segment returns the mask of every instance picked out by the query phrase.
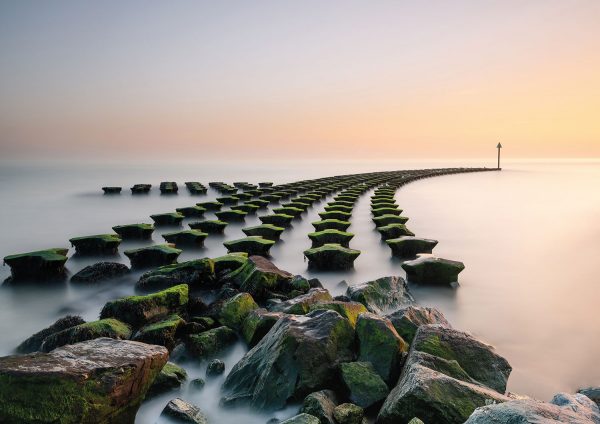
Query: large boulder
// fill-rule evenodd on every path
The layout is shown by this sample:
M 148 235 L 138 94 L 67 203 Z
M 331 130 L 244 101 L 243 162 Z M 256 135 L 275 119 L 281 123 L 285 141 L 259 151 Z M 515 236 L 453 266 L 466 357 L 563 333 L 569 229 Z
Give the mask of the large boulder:
M 116 339 L 130 339 L 132 332 L 130 326 L 114 318 L 108 318 L 100 320 L 81 324 L 50 335 L 45 338 L 41 346 L 41 351 L 48 352 L 58 347 L 66 345 L 70 345 L 88 340 L 104 337 Z
M 283 312 L 287 314 L 296 314 L 303 315 L 309 313 L 312 306 L 324 302 L 330 302 L 334 300 L 327 289 L 319 288 L 315 288 L 309 290 L 306 294 L 295 297 L 287 301 L 277 304 L 271 308 L 274 311 Z
M 86 322 L 79 316 L 73 316 L 69 315 L 59 319 L 54 323 L 48 327 L 34 334 L 20 344 L 15 350 L 19 353 L 29 353 L 41 350 L 41 345 L 46 338 L 51 335 L 76 326 Z
M 254 299 L 259 300 L 264 300 L 272 290 L 276 290 L 288 284 L 293 277 L 293 275 L 276 267 L 271 261 L 261 256 L 250 256 L 244 265 L 222 277 L 221 281 L 226 282 L 230 282 L 241 289 L 240 290 L 251 294 Z
M 354 301 L 362 303 L 369 311 L 377 314 L 381 314 L 388 310 L 412 304 L 414 300 L 404 279 L 396 276 L 389 276 L 366 282 L 361 284 L 349 286 L 347 290 L 347 295 Z
M 2 422 L 9 424 L 26 423 L 55 423 L 70 424 L 107 422 L 124 424 L 133 422 L 138 408 L 152 382 L 167 361 L 168 351 L 163 347 L 130 341 L 122 341 L 106 338 L 100 338 L 56 349 L 50 353 L 38 353 L 0 358 L 0 415 Z
M 422 307 L 414 305 L 411 305 L 398 310 L 386 316 L 391 322 L 398 333 L 407 343 L 411 344 L 418 328 L 423 325 L 434 324 L 439 324 L 448 327 L 452 327 L 443 314 L 434 308 Z
M 332 301 L 323 301 L 309 305 L 310 311 L 317 310 L 333 310 L 337 312 L 344 317 L 348 319 L 353 327 L 355 327 L 359 316 L 361 314 L 368 312 L 366 308 L 363 304 L 356 302 L 349 302 L 334 300 Z
M 241 329 L 244 320 L 251 311 L 258 308 L 258 306 L 252 297 L 249 293 L 240 293 L 225 301 L 221 308 L 219 321 L 224 325 L 237 330 Z
M 160 267 L 142 274 L 136 284 L 136 288 L 145 291 L 151 291 L 162 290 L 180 284 L 186 284 L 191 288 L 211 288 L 215 282 L 215 264 L 210 258 L 204 258 Z
M 321 390 L 321 391 L 310 393 L 304 400 L 300 412 L 312 415 L 319 419 L 320 424 L 336 424 L 333 415 L 334 408 L 339 404 L 335 391 L 329 390 Z
M 120 277 L 129 274 L 129 268 L 124 264 L 112 262 L 100 262 L 95 264 L 84 267 L 84 268 L 71 277 L 70 281 L 73 283 L 95 283 Z
M 434 257 L 423 257 L 410 261 L 405 262 L 400 266 L 405 270 L 408 280 L 415 283 L 435 285 L 450 285 L 458 282 L 458 275 L 465 267 L 463 263 L 446 259 Z
M 384 400 L 390 392 L 387 385 L 375 370 L 370 362 L 350 362 L 340 364 L 340 369 L 341 379 L 348 398 L 351 402 L 363 408 L 367 408 Z
M 172 351 L 176 344 L 176 339 L 179 329 L 187 323 L 177 314 L 173 314 L 159 321 L 147 325 L 141 328 L 135 335 L 133 339 L 137 341 L 164 346 L 170 351 Z
M 513 400 L 503 403 L 477 408 L 464 424 L 486 424 L 490 423 L 507 424 L 517 424 L 540 423 L 548 424 L 557 423 L 582 424 L 600 424 L 600 411 L 597 405 L 587 397 L 581 394 L 572 395 L 561 393 L 556 395 L 549 403 L 528 399 Z
M 144 296 L 131 296 L 111 301 L 105 304 L 100 314 L 100 319 L 109 318 L 116 318 L 136 328 L 138 328 L 159 317 L 178 312 L 188 304 L 188 287 L 185 283 L 162 291 Z
M 208 420 L 206 417 L 198 407 L 179 398 L 175 398 L 168 403 L 163 410 L 161 415 L 169 417 L 171 421 L 170 422 L 184 423 L 199 424 L 208 424 Z
M 283 407 L 289 399 L 299 399 L 316 390 L 327 388 L 334 382 L 338 363 L 352 361 L 353 354 L 354 330 L 348 320 L 342 317 L 336 311 L 313 311 L 305 316 L 285 316 L 278 321 L 267 335 L 234 366 L 224 383 L 223 388 L 226 396 L 223 400 L 225 404 L 238 403 L 246 403 L 255 408 L 277 409 Z
M 408 351 L 408 345 L 398 334 L 389 320 L 374 314 L 368 313 L 359 315 L 356 326 L 356 332 L 359 344 L 358 360 L 372 363 L 376 371 L 383 380 L 389 383 L 395 381 L 399 374 L 400 367 L 403 354 Z

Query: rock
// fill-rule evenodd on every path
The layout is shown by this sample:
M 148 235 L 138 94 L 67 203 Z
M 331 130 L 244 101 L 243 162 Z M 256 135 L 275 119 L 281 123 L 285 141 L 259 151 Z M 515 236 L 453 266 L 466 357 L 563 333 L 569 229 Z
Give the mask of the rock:
M 66 271 L 64 265 L 68 259 L 66 255 L 69 250 L 62 248 L 54 248 L 44 250 L 25 253 L 6 256 L 3 260 L 3 263 L 10 266 L 13 281 L 26 280 L 41 281 L 64 277 Z
M 392 254 L 400 258 L 408 258 L 416 256 L 421 253 L 431 253 L 434 247 L 438 244 L 438 240 L 433 240 L 416 237 L 406 236 L 397 238 L 386 240 L 387 245 L 392 249 Z
M 208 420 L 197 406 L 191 404 L 179 398 L 177 398 L 170 401 L 163 410 L 161 415 L 167 416 L 176 422 L 181 423 L 208 424 Z
M 144 296 L 131 296 L 111 301 L 105 304 L 100 314 L 101 319 L 113 317 L 131 325 L 136 329 L 159 317 L 178 312 L 187 305 L 188 299 L 188 285 L 182 284 L 162 291 Z
M 176 261 L 182 250 L 174 248 L 172 244 L 163 244 L 161 245 L 154 245 L 135 249 L 127 250 L 124 253 L 130 260 L 132 267 L 140 268 L 144 267 L 168 265 L 176 262 Z
M 398 333 L 407 343 L 411 343 L 418 328 L 423 325 L 434 324 L 439 324 L 447 327 L 451 327 L 450 323 L 445 318 L 442 313 L 435 309 L 411 305 L 386 316 L 391 322 Z
M 348 248 L 350 240 L 354 237 L 354 234 L 334 229 L 328 229 L 317 232 L 309 233 L 308 236 L 310 240 L 311 238 L 313 248 L 322 246 L 328 243 L 335 243 L 339 244 L 344 247 Z
M 270 224 L 264 224 L 251 227 L 242 228 L 242 231 L 248 236 L 259 236 L 269 240 L 278 241 L 281 237 L 281 233 L 285 232 L 285 228 Z
M 119 246 L 121 242 L 121 238 L 116 234 L 103 234 L 99 235 L 96 235 L 72 238 L 68 240 L 75 249 L 77 254 L 82 255 L 90 255 L 113 254 L 117 253 Z
M 380 227 L 385 226 L 391 224 L 405 224 L 410 218 L 392 214 L 383 214 L 385 215 L 378 216 L 373 218 L 373 222 L 376 224 L 376 227 Z
M 389 320 L 374 314 L 367 313 L 359 315 L 356 326 L 356 332 L 359 343 L 359 347 L 358 360 L 372 363 L 376 371 L 382 379 L 388 383 L 393 383 L 398 377 L 403 353 L 408 352 L 408 345 L 398 334 Z
M 248 259 L 248 254 L 240 252 L 235 252 L 237 253 L 232 253 L 219 257 L 213 259 L 214 265 L 214 270 L 215 274 L 220 275 L 224 273 L 228 273 L 236 270 L 240 268 L 247 263 Z
M 221 326 L 198 334 L 190 335 L 186 341 L 186 346 L 189 352 L 194 356 L 198 358 L 206 358 L 214 355 L 226 348 L 234 344 L 237 339 L 236 333 L 231 329 L 225 326 Z
M 348 320 L 333 311 L 316 311 L 304 316 L 285 316 L 280 319 L 266 336 L 235 365 L 227 377 L 223 386 L 226 396 L 223 400 L 224 404 L 246 403 L 255 408 L 277 409 L 283 407 L 289 399 L 300 399 L 309 393 L 326 387 L 334 380 L 338 363 L 350 361 L 353 357 L 352 348 L 354 337 L 354 331 Z
M 264 224 L 271 224 L 280 227 L 286 228 L 290 226 L 292 221 L 294 217 L 290 215 L 282 214 L 271 214 L 269 215 L 259 216 L 259 220 Z
M 222 360 L 218 359 L 212 359 L 207 366 L 206 372 L 206 376 L 208 377 L 212 377 L 223 374 L 225 370 L 225 364 Z
M 233 252 L 243 252 L 249 255 L 269 256 L 269 250 L 276 242 L 259 236 L 251 236 L 240 239 L 228 241 L 223 243 L 230 253 Z
M 113 231 L 114 231 L 123 239 L 150 239 L 151 236 L 154 230 L 154 226 L 151 224 L 142 223 L 140 224 L 134 224 L 120 225 L 112 227 Z
M 304 252 L 305 257 L 309 259 L 309 266 L 321 270 L 340 270 L 349 269 L 353 267 L 354 260 L 362 253 L 358 250 L 346 248 L 338 244 L 324 244 L 323 246 L 306 250 Z
M 358 317 L 360 314 L 368 312 L 366 308 L 363 304 L 356 302 L 351 302 L 343 301 L 334 300 L 330 301 L 326 301 L 315 303 L 309 305 L 309 311 L 318 310 L 333 310 L 337 312 L 342 316 L 348 319 L 352 326 L 355 327 Z
M 241 332 L 243 337 L 247 344 L 251 347 L 255 346 L 270 330 L 275 324 L 284 314 L 280 312 L 270 312 L 265 309 L 260 308 L 251 310 L 246 316 L 242 324 L 242 328 Z
M 52 334 L 46 337 L 41 344 L 41 351 L 48 352 L 58 347 L 69 345 L 89 340 L 105 337 L 116 339 L 129 339 L 131 336 L 131 328 L 126 324 L 116 319 L 110 318 L 97 321 L 83 323 Z
M 364 415 L 364 409 L 356 405 L 349 403 L 345 403 L 337 406 L 334 410 L 334 417 L 339 424 L 362 424 Z
M 370 281 L 357 285 L 349 286 L 347 290 L 347 295 L 354 301 L 362 303 L 371 312 L 378 314 L 383 314 L 386 310 L 398 308 L 399 306 L 408 305 L 414 302 L 413 298 L 404 279 L 396 276 L 389 276 Z
M 45 338 L 51 335 L 76 326 L 86 322 L 79 316 L 73 316 L 69 315 L 59 319 L 50 326 L 34 334 L 20 344 L 15 350 L 19 353 L 29 353 L 41 350 L 41 346 Z
M 272 308 L 272 310 L 282 312 L 288 314 L 294 314 L 303 315 L 310 312 L 311 306 L 323 302 L 332 302 L 333 300 L 327 289 L 320 289 L 312 289 L 306 294 L 295 297 L 287 301 L 278 304 Z
M 383 226 L 377 228 L 381 235 L 382 239 L 386 241 L 391 239 L 395 239 L 404 236 L 414 236 L 415 234 L 411 231 L 403 224 L 399 224 L 390 224 Z
M 353 403 L 363 408 L 368 408 L 371 406 L 383 401 L 389 393 L 389 389 L 383 379 L 377 373 L 370 362 L 349 362 L 340 364 L 340 371 L 342 382 L 346 391 L 348 399 Z
M 312 415 L 306 413 L 302 413 L 283 421 L 279 423 L 282 424 L 319 424 L 320 422 L 318 418 Z
M 587 387 L 589 388 L 585 388 L 578 390 L 578 393 L 585 395 L 593 401 L 600 407 L 600 387 Z
M 238 210 L 227 210 L 215 212 L 215 216 L 220 220 L 226 222 L 235 222 L 244 221 L 247 214 L 246 212 Z
M 254 299 L 258 300 L 262 300 L 266 298 L 270 291 L 275 290 L 289 283 L 293 276 L 289 273 L 278 268 L 266 258 L 259 256 L 250 256 L 245 264 L 236 270 L 222 277 L 223 281 L 230 282 L 237 286 L 240 290 L 251 294 Z
M 250 294 L 246 293 L 239 293 L 226 301 L 221 308 L 220 317 L 220 322 L 228 327 L 239 330 L 242 328 L 242 324 L 249 313 L 253 310 L 259 308 Z
M 124 264 L 112 262 L 100 262 L 95 264 L 87 266 L 72 276 L 70 281 L 73 283 L 95 283 L 120 277 L 129 273 L 129 268 Z
M 206 209 L 200 206 L 196 205 L 197 206 L 193 206 L 178 208 L 176 208 L 176 212 L 181 214 L 185 217 L 202 217 L 206 211 Z
M 144 291 L 154 291 L 169 288 L 183 283 L 194 289 L 205 289 L 212 288 L 215 284 L 215 264 L 210 258 L 204 258 L 175 264 L 166 265 L 142 274 L 136 285 L 136 289 Z
M 336 424 L 333 414 L 334 409 L 338 404 L 337 396 L 333 390 L 322 390 L 321 391 L 310 393 L 304 400 L 300 412 L 309 414 L 318 418 L 320 423 L 321 424 Z
M 311 223 L 314 227 L 316 232 L 323 231 L 329 229 L 335 229 L 341 231 L 346 231 L 351 224 L 349 221 L 346 221 L 334 219 L 327 219 L 319 221 Z
M 203 220 L 205 221 L 194 222 L 189 224 L 190 229 L 199 230 L 205 233 L 210 234 L 222 234 L 229 223 L 224 221 L 218 220 Z
M 183 230 L 181 231 L 171 232 L 162 234 L 162 236 L 166 242 L 175 244 L 176 245 L 190 246 L 201 247 L 208 234 L 198 230 Z
M 104 194 L 118 194 L 121 192 L 122 188 L 123 187 L 111 186 L 104 186 L 106 187 L 102 187 L 102 189 L 104 192 Z
M 422 257 L 415 260 L 402 263 L 402 267 L 405 271 L 409 281 L 416 283 L 438 285 L 449 285 L 458 281 L 458 275 L 465 267 L 463 263 L 446 259 L 433 257 Z
M 185 217 L 183 214 L 176 212 L 167 212 L 169 213 L 155 214 L 149 216 L 154 222 L 155 226 L 179 226 Z
M 190 381 L 190 387 L 196 390 L 200 390 L 204 387 L 206 383 L 205 382 L 202 378 L 197 378 Z
M 100 338 L 56 349 L 50 353 L 38 353 L 0 358 L 0 417 L 7 423 L 59 422 L 63 424 L 94 423 L 105 422 L 120 423 L 133 422 L 138 408 L 152 382 L 167 361 L 168 353 L 164 347 L 106 338 Z
M 425 424 L 420 419 L 415 417 L 416 418 L 412 418 L 408 423 L 409 424 Z
M 170 351 L 172 351 L 176 344 L 176 336 L 178 331 L 181 326 L 185 325 L 185 321 L 177 314 L 173 314 L 165 319 L 154 323 L 149 324 L 141 328 L 135 335 L 133 339 L 136 341 L 164 346 Z
M 512 400 L 504 403 L 480 407 L 466 420 L 465 424 L 510 423 L 520 424 L 533 423 L 542 423 L 546 424 L 557 423 L 582 424 L 595 424 L 600 423 L 600 411 L 597 405 L 587 397 L 581 394 L 572 395 L 561 393 L 554 396 L 550 403 L 529 399 Z
M 171 362 L 167 362 L 156 377 L 149 390 L 146 398 L 167 392 L 181 387 L 181 386 L 187 378 L 187 372 L 181 367 Z

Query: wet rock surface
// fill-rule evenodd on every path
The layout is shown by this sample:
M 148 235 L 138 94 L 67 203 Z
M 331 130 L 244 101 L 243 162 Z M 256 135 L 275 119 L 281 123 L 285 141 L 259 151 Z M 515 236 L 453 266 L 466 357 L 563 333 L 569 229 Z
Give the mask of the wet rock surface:
M 71 278 L 71 282 L 76 283 L 95 283 L 110 280 L 129 274 L 129 268 L 124 264 L 112 262 L 100 262 L 95 264 L 87 266 L 75 274 Z

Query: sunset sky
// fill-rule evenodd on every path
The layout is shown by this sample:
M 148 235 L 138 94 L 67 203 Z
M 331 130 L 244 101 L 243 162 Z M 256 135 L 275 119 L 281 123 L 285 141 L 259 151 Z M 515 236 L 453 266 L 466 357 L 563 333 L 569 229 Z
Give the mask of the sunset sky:
M 404 1 L 78 1 L 0 1 L 0 156 L 7 158 L 110 156 L 237 158 L 323 158 L 468 158 L 492 155 L 499 140 L 510 157 L 600 157 L 600 0 Z

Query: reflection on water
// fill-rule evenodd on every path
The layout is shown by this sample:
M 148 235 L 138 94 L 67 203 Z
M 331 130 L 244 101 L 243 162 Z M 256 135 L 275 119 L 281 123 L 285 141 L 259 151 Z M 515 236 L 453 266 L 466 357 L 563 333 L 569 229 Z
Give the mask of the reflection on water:
M 419 236 L 437 239 L 436 255 L 463 261 L 466 265 L 458 290 L 411 287 L 416 299 L 423 304 L 440 308 L 456 328 L 468 330 L 496 346 L 499 352 L 508 358 L 514 369 L 509 382 L 509 390 L 547 399 L 556 391 L 573 391 L 583 385 L 600 384 L 600 370 L 597 366 L 600 344 L 596 336 L 600 319 L 595 310 L 600 294 L 597 274 L 600 204 L 600 163 L 512 163 L 500 173 L 481 173 L 446 176 L 411 183 L 398 191 L 396 199 L 409 220 L 408 227 Z M 70 237 L 109 232 L 113 225 L 150 221 L 149 214 L 166 212 L 219 196 L 211 189 L 207 195 L 190 196 L 183 186 L 176 196 L 159 196 L 158 184 L 161 180 L 192 181 L 274 181 L 278 183 L 337 174 L 410 168 L 453 166 L 457 164 L 409 164 L 387 163 L 316 163 L 296 168 L 283 163 L 272 167 L 232 167 L 171 164 L 132 168 L 124 165 L 59 168 L 47 165 L 16 166 L 3 164 L 0 168 L 0 255 L 66 245 Z M 140 270 L 120 280 L 92 287 L 79 287 L 68 284 L 33 287 L 3 287 L 0 291 L 0 354 L 6 355 L 22 340 L 65 314 L 80 314 L 87 320 L 96 319 L 103 304 L 110 299 L 131 294 Z M 327 200 L 315 204 L 284 232 L 281 241 L 270 250 L 277 266 L 293 273 L 319 278 L 334 295 L 346 290 L 341 280 L 352 284 L 387 275 L 403 275 L 399 260 L 393 259 L 371 221 L 368 192 L 355 204 L 350 231 L 356 234 L 350 246 L 362 251 L 352 271 L 327 273 L 308 271 L 301 251 L 311 246 L 307 235 Z M 247 411 L 223 412 L 218 406 L 221 376 L 197 392 L 186 386 L 179 395 L 201 407 L 215 423 L 263 423 L 274 415 L 249 415 Z M 224 235 L 211 235 L 203 248 L 185 249 L 179 260 L 225 254 L 223 240 L 243 237 L 242 227 L 261 224 L 256 215 L 249 215 L 245 223 L 230 223 Z M 138 423 L 154 422 L 167 401 L 174 397 L 172 393 L 145 403 L 138 416 Z M 71 273 L 102 259 L 129 263 L 123 253 L 105 258 L 73 257 L 66 263 Z M 161 234 L 174 229 L 160 226 L 149 241 L 124 241 L 119 251 L 163 241 Z M 150 195 L 130 196 L 128 186 L 146 182 L 154 184 Z M 240 343 L 224 357 L 228 371 L 246 350 Z M 185 363 L 190 379 L 204 375 L 206 363 Z M 104 196 L 99 189 L 104 185 L 123 185 L 122 195 Z M 276 415 L 282 419 L 295 411 L 293 407 Z M 2 280 L 9 275 L 8 266 L 0 269 Z M 196 218 L 186 218 L 183 227 Z

